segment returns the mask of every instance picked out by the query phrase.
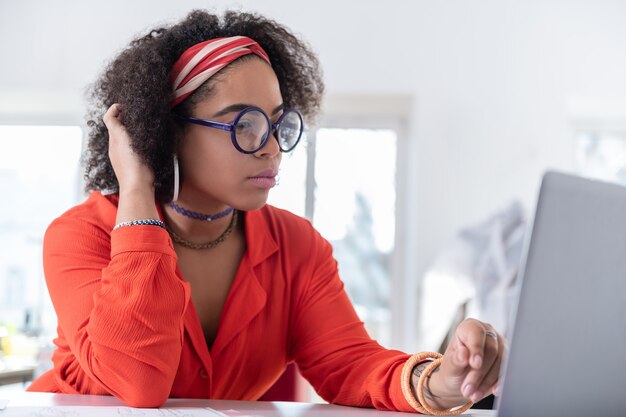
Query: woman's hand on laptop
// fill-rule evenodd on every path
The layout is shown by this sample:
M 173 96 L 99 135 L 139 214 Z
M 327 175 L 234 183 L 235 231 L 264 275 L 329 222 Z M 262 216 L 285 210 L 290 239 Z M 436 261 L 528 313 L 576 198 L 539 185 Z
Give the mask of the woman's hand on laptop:
M 442 410 L 461 405 L 469 400 L 475 402 L 497 391 L 500 369 L 506 348 L 506 340 L 490 325 L 474 319 L 466 319 L 457 328 L 454 335 L 447 348 L 440 367 L 432 372 L 427 388 L 430 392 L 434 405 Z

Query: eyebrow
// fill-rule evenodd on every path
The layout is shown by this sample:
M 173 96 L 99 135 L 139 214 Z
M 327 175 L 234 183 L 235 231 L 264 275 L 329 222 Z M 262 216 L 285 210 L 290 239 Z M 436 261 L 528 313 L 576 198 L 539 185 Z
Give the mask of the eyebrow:
M 218 112 L 211 117 L 218 117 L 223 116 L 227 114 L 240 111 L 244 109 L 254 105 L 248 104 L 239 103 L 237 104 L 229 105 Z M 276 115 L 280 111 L 284 109 L 284 103 L 279 104 L 272 112 L 270 116 Z

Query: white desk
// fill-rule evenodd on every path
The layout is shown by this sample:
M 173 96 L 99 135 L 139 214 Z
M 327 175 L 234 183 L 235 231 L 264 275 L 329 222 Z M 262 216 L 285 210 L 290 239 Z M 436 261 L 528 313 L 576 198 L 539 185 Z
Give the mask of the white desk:
M 179 399 L 170 399 L 161 410 L 165 411 L 169 407 L 210 407 L 223 413 L 229 417 L 366 417 L 406 417 L 413 414 L 408 413 L 377 411 L 379 410 L 339 406 L 335 405 L 302 403 L 278 402 L 259 402 L 216 400 Z M 111 408 L 110 416 L 119 416 L 120 414 L 131 415 L 129 412 L 120 413 L 115 407 L 123 407 L 122 403 L 114 397 L 41 393 L 28 393 L 24 392 L 14 395 L 10 398 L 0 398 L 0 403 L 4 400 L 9 400 L 4 411 L 0 411 L 0 417 L 9 413 L 13 414 L 23 407 L 39 407 L 92 406 Z M 471 416 L 482 417 L 494 415 L 492 411 L 480 410 L 469 411 L 463 416 Z M 141 415 L 141 409 L 134 409 L 139 413 L 133 415 Z M 207 416 L 213 416 L 207 410 Z M 45 413 L 46 416 L 55 414 Z M 179 412 L 175 415 L 183 415 Z

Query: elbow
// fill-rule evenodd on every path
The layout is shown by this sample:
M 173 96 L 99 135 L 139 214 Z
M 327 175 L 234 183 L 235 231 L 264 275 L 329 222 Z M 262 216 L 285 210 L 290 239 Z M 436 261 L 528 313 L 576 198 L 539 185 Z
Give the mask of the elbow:
M 157 378 L 153 376 L 150 378 L 143 378 L 140 380 L 135 379 L 131 384 L 125 384 L 124 390 L 120 390 L 114 395 L 125 404 L 131 407 L 138 408 L 158 408 L 164 405 L 170 394 L 173 380 L 168 378 Z
M 164 405 L 169 395 L 169 391 L 156 392 L 152 389 L 146 389 L 144 390 L 134 390 L 134 392 L 130 392 L 123 396 L 117 397 L 129 407 L 140 408 L 158 408 Z
M 160 399 L 154 398 L 155 399 L 149 398 L 140 398 L 127 401 L 123 401 L 127 406 L 135 408 L 158 408 L 162 406 L 165 402 L 167 398 Z
M 136 360 L 127 360 L 126 356 L 122 355 L 118 358 L 102 355 L 106 360 L 93 359 L 90 369 L 102 388 L 128 406 L 136 408 L 160 408 L 166 401 L 170 395 L 177 371 L 177 365 L 156 359 L 156 354 L 142 361 Z

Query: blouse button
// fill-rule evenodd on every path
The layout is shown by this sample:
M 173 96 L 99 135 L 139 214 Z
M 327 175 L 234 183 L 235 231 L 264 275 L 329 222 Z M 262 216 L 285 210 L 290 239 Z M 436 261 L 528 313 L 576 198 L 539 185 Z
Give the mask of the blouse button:
M 206 379 L 208 378 L 208 374 L 205 368 L 202 368 L 199 373 L 199 374 L 201 378 Z

